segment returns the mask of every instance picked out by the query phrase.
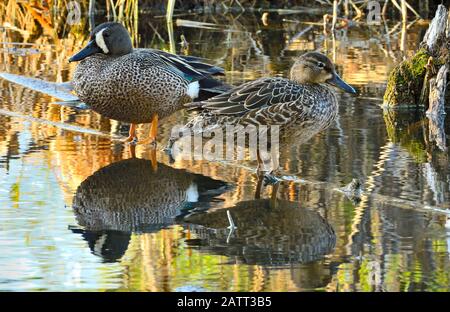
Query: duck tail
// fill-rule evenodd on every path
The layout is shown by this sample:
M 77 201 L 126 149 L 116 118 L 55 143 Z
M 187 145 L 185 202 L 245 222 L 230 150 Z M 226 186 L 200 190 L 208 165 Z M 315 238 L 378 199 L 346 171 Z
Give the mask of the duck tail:
M 201 200 L 210 199 L 225 192 L 227 190 L 231 188 L 230 184 L 226 182 L 201 175 L 195 174 L 193 181 L 197 186 L 200 197 Z
M 191 56 L 184 56 L 178 55 L 178 57 L 182 59 L 195 69 L 205 75 L 219 75 L 224 76 L 225 74 L 224 69 L 220 67 L 203 62 L 203 59 L 199 57 Z
M 199 84 L 200 88 L 198 96 L 194 101 L 195 102 L 199 102 L 204 101 L 208 99 L 217 95 L 219 95 L 231 89 L 233 87 L 219 80 L 215 79 L 211 77 L 206 77 L 206 78 L 199 80 Z

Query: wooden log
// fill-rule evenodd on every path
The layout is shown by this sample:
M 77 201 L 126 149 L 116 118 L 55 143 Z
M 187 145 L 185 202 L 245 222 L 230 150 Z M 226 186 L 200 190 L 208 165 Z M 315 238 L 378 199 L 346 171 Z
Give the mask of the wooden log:
M 439 115 L 437 116 L 429 116 L 428 119 L 428 142 L 434 142 L 437 148 L 438 147 L 441 151 L 446 152 L 448 150 L 446 142 L 445 123 L 444 125 L 445 119 L 445 115 Z
M 422 41 L 422 44 L 425 44 L 429 53 L 433 56 L 437 56 L 440 48 L 442 45 L 446 37 L 446 33 L 448 21 L 448 11 L 443 5 L 439 5 L 434 18 L 431 23 Z
M 445 64 L 440 68 L 436 78 L 431 78 L 430 83 L 429 107 L 426 113 L 427 117 L 437 117 L 441 115 L 445 114 L 445 98 L 447 81 L 447 77 L 449 69 L 449 64 Z
M 384 106 L 389 107 L 416 107 L 418 104 L 420 99 L 423 82 L 426 74 L 426 66 L 428 62 L 429 55 L 425 48 L 422 48 L 411 58 L 402 62 L 390 73 L 384 97 Z
M 434 142 L 439 149 L 445 152 L 447 151 L 446 136 L 444 127 L 445 115 L 445 100 L 447 80 L 449 69 L 449 64 L 444 64 L 439 70 L 436 78 L 430 79 L 429 107 L 426 113 L 426 115 L 429 121 L 428 132 L 429 141 Z

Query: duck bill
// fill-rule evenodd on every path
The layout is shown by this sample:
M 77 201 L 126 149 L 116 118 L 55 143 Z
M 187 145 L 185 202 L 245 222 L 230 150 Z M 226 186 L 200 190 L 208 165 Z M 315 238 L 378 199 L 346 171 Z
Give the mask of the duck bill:
M 356 90 L 340 78 L 338 74 L 335 73 L 332 78 L 327 81 L 328 83 L 345 91 L 346 92 L 353 94 L 357 94 Z
M 94 40 L 91 40 L 83 49 L 74 55 L 69 59 L 69 63 L 70 62 L 80 61 L 91 55 L 102 52 L 100 48 L 97 45 Z

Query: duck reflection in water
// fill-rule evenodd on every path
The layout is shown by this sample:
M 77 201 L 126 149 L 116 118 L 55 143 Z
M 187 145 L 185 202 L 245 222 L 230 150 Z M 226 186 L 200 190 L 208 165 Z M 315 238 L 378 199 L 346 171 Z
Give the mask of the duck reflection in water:
M 81 183 L 77 189 L 73 202 L 73 209 L 79 225 L 82 229 L 73 229 L 74 232 L 81 233 L 88 242 L 93 253 L 100 255 L 107 261 L 114 261 L 121 257 L 127 248 L 129 239 L 132 232 L 155 232 L 174 223 L 174 218 L 190 209 L 208 206 L 210 201 L 219 200 L 215 197 L 226 191 L 229 187 L 227 183 L 201 175 L 190 173 L 181 169 L 176 169 L 159 163 L 156 168 L 154 160 L 131 158 L 113 163 L 98 170 Z
M 257 198 L 253 200 L 239 202 L 229 210 L 236 228 L 230 235 L 229 223 L 227 215 L 227 209 L 219 209 L 201 213 L 193 213 L 183 217 L 183 221 L 189 223 L 197 238 L 186 241 L 190 246 L 205 252 L 223 255 L 247 264 L 270 265 L 282 265 L 296 263 L 305 263 L 319 260 L 334 249 L 336 241 L 336 236 L 332 227 L 318 212 L 300 207 L 299 203 L 278 199 L 276 196 L 278 185 L 275 185 L 271 198 L 263 199 Z

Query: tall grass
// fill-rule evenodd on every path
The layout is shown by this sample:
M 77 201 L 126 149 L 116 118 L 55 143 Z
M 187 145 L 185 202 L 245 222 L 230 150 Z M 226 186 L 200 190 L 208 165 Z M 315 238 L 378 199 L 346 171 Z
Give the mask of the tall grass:
M 71 53 L 81 47 L 87 39 L 88 29 L 96 26 L 92 23 L 94 14 L 105 13 L 108 20 L 122 21 L 130 32 L 134 44 L 138 45 L 138 17 L 139 7 L 138 0 L 107 0 L 106 3 L 102 1 L 88 0 L 79 0 L 81 12 L 80 22 L 72 25 L 67 22 L 68 13 L 68 3 L 72 0 L 48 0 L 45 2 L 34 0 L 30 1 L 22 0 L 5 0 L 0 3 L 0 28 L 1 42 L 3 47 L 20 44 L 30 44 L 43 46 L 53 44 L 58 48 L 64 49 L 63 55 L 68 52 Z
M 72 0 L 48 0 L 45 2 L 34 0 L 30 1 L 22 0 L 6 0 L 0 3 L 0 26 L 5 30 L 15 31 L 21 34 L 25 42 L 29 39 L 27 36 L 36 35 L 57 35 L 61 37 L 65 36 L 70 28 L 71 33 L 75 28 L 83 28 L 87 25 L 86 20 L 91 16 L 97 14 L 106 12 L 107 19 L 117 21 L 122 21 L 130 27 L 137 27 L 139 4 L 139 0 L 109 0 L 103 1 L 87 0 L 78 0 L 81 10 L 81 19 L 79 24 L 71 25 L 67 24 L 68 10 L 68 3 Z

